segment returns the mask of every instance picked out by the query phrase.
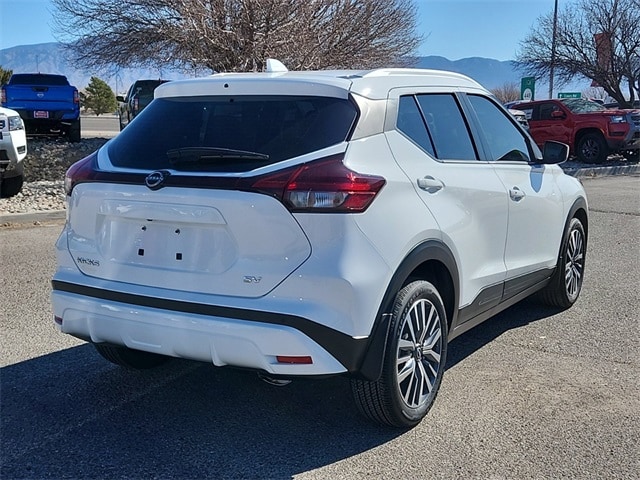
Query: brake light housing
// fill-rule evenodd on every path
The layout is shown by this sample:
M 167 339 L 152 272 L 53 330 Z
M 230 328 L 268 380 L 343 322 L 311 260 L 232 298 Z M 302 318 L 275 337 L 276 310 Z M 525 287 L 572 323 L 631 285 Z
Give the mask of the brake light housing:
M 269 194 L 276 197 L 292 212 L 331 213 L 360 213 L 366 210 L 387 181 L 379 176 L 358 173 L 345 166 L 343 162 L 344 154 L 339 154 L 258 177 L 243 179 L 246 189 Z

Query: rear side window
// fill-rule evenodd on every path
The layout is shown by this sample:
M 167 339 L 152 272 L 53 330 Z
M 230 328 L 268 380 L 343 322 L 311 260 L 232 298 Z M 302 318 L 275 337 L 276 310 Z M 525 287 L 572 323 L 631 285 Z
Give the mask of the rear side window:
M 65 76 L 59 75 L 37 74 L 14 74 L 10 79 L 10 85 L 40 85 L 63 86 L 68 86 L 69 83 Z
M 156 99 L 124 130 L 109 145 L 110 161 L 117 167 L 152 170 L 163 169 L 216 172 L 243 172 L 322 149 L 347 140 L 358 114 L 355 104 L 345 99 L 310 96 L 222 96 L 218 97 L 181 97 Z
M 433 156 L 435 156 L 433 146 L 428 134 L 424 120 L 414 96 L 400 96 L 397 124 L 397 129 L 402 132 L 422 148 Z
M 470 136 L 468 127 L 456 100 L 452 94 L 424 94 L 416 96 L 427 126 L 427 128 L 435 150 L 436 157 L 440 159 L 465 160 L 474 160 L 478 158 Z

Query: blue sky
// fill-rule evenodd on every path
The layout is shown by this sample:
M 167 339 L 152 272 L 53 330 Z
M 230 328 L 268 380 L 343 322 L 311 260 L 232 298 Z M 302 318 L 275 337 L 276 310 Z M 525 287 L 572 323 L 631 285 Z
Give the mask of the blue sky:
M 482 57 L 500 60 L 513 60 L 521 42 L 538 17 L 553 10 L 554 0 L 416 0 L 419 8 L 419 29 L 427 38 L 419 50 L 419 55 L 439 55 L 452 60 L 469 57 Z M 56 41 L 52 31 L 52 3 L 48 0 L 0 0 L 0 49 L 8 48 L 13 46 L 43 43 Z M 570 1 L 561 0 L 561 5 Z

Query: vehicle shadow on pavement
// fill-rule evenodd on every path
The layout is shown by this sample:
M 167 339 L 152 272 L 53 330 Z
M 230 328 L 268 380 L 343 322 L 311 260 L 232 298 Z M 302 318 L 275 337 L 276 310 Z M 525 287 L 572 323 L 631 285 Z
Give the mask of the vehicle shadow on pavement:
M 360 417 L 350 397 L 348 379 L 340 377 L 317 380 L 299 380 L 284 388 L 273 387 L 259 380 L 253 372 L 215 367 L 194 362 L 175 360 L 154 370 L 133 372 L 111 365 L 100 357 L 90 345 L 82 345 L 2 368 L 2 463 L 0 477 L 8 478 L 286 478 L 338 462 L 387 443 L 406 432 L 376 426 Z M 447 369 L 451 367 L 504 332 L 550 315 L 552 311 L 524 304 L 512 308 L 452 342 Z
M 449 345 L 446 369 L 450 369 L 476 351 L 508 331 L 522 327 L 539 320 L 548 318 L 561 312 L 558 308 L 542 305 L 534 299 L 526 299 L 507 309 L 453 340 Z
M 107 363 L 87 344 L 2 368 L 2 461 L 0 478 L 285 478 L 337 462 L 386 443 L 405 432 L 377 427 L 359 416 L 350 398 L 348 381 L 344 378 L 297 381 L 285 388 L 273 387 L 263 382 L 252 372 L 215 367 L 194 362 L 176 360 L 156 369 L 142 372 L 128 371 Z

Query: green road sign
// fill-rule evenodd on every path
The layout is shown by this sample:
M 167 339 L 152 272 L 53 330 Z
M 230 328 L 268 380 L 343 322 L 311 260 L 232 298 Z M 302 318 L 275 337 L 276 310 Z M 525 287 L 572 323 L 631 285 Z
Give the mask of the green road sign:
M 579 92 L 560 92 L 559 91 L 558 96 L 559 99 L 564 98 L 581 98 L 581 93 Z
M 530 101 L 535 99 L 535 77 L 523 77 L 521 80 L 521 99 L 524 100 Z

